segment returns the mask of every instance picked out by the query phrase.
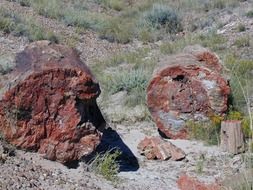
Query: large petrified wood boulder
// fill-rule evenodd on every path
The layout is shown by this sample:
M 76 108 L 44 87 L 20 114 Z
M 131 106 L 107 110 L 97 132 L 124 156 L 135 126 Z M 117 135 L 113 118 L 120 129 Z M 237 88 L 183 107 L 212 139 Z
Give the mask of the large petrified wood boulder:
M 78 52 L 74 50 L 61 45 L 53 44 L 47 41 L 40 41 L 31 44 L 23 51 L 16 56 L 16 65 L 0 95 L 0 131 L 8 142 L 20 148 L 28 150 L 37 151 L 42 154 L 48 159 L 52 160 L 56 160 L 63 163 L 79 159 L 83 156 L 91 153 L 100 142 L 101 136 L 100 128 L 102 130 L 105 122 L 96 103 L 96 99 L 100 93 L 99 85 L 85 64 L 81 62 Z
M 187 138 L 187 131 L 184 122 L 190 119 L 199 120 L 203 120 L 208 119 L 208 114 L 213 115 L 214 114 L 221 115 L 227 111 L 227 102 L 230 89 L 227 81 L 220 73 L 221 66 L 218 68 L 214 69 L 214 65 L 220 65 L 218 57 L 214 54 L 210 52 L 209 56 L 207 49 L 203 49 L 203 55 L 201 55 L 201 49 L 199 48 L 195 51 L 186 50 L 185 52 L 189 52 L 168 57 L 162 61 L 155 71 L 147 89 L 147 103 L 152 116 L 160 132 L 167 137 L 172 138 Z

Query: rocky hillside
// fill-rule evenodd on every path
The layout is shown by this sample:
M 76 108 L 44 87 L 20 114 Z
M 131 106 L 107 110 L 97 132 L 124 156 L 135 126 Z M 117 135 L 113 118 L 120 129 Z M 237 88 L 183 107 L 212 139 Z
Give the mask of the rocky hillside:
M 252 127 L 253 88 L 251 84 L 253 80 L 253 0 L 180 0 L 176 1 L 168 0 L 155 1 L 151 0 L 0 0 L 0 114 L 2 119 L 0 123 L 0 189 L 158 189 L 185 190 L 204 189 L 211 190 L 225 188 L 234 190 L 249 189 L 253 185 L 251 144 Z M 243 153 L 233 154 L 224 151 L 219 147 L 221 123 L 227 120 L 240 120 L 245 146 Z M 96 124 L 96 119 L 89 110 L 82 110 L 87 106 L 98 106 L 106 122 L 105 130 L 101 131 Z M 72 138 L 69 144 L 63 134 L 68 137 L 68 131 L 60 132 L 62 127 L 71 120 L 81 133 L 75 133 L 75 127 L 70 127 Z M 65 73 L 76 68 L 68 66 L 73 64 L 83 72 L 82 63 L 90 67 L 83 75 L 70 73 L 67 78 Z M 53 87 L 46 84 L 51 75 L 44 76 L 49 65 L 57 84 Z M 67 158 L 75 161 L 62 164 L 50 160 L 62 160 L 63 150 Z M 42 132 L 32 133 L 29 127 L 43 125 Z M 34 99 L 33 90 L 29 91 L 29 84 L 32 90 L 37 84 L 41 93 Z M 47 40 L 47 44 L 61 44 L 44 47 L 32 42 Z M 23 90 L 18 86 L 14 88 L 17 83 L 17 75 L 22 80 Z M 96 95 L 83 98 L 82 93 L 86 95 L 94 91 L 96 85 Z M 52 123 L 56 123 L 56 132 L 50 133 Z M 15 123 L 7 123 L 11 112 Z M 86 129 L 97 135 L 89 138 Z M 50 96 L 45 104 L 41 103 L 44 96 Z M 43 135 L 50 137 L 42 144 Z M 87 87 L 81 87 L 77 81 L 85 83 Z M 45 143 L 44 151 L 36 152 Z M 15 73 L 18 69 L 23 71 L 24 75 Z M 20 127 L 19 134 L 12 126 Z M 60 94 L 68 88 L 69 94 Z M 53 150 L 58 159 L 46 155 L 53 155 Z M 44 73 L 42 77 L 37 77 L 38 72 Z M 85 134 L 88 140 L 80 141 Z M 195 47 L 201 47 L 201 53 L 197 51 Z M 77 161 L 80 157 L 79 153 L 86 156 Z M 81 143 L 89 144 L 85 149 Z M 94 104 L 101 88 L 101 94 Z M 19 57 L 20 53 L 28 57 Z M 27 104 L 32 110 L 26 109 Z M 49 148 L 54 143 L 54 148 Z M 60 69 L 64 74 L 60 75 Z

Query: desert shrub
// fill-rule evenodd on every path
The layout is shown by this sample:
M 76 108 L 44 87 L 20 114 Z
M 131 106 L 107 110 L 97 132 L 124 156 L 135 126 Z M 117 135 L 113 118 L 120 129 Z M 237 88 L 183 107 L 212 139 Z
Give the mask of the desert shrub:
M 15 23 L 10 19 L 8 18 L 0 18 L 0 30 L 4 32 L 5 33 L 9 33 L 13 30 L 14 26 Z
M 13 57 L 10 55 L 0 55 L 0 74 L 4 75 L 5 74 L 10 73 L 15 65 L 14 62 Z
M 221 9 L 224 9 L 226 6 L 226 1 L 224 0 L 214 0 L 213 2 L 213 6 L 212 4 L 213 8 Z
M 196 164 L 196 171 L 198 174 L 202 174 L 204 169 L 204 164 L 206 160 L 204 153 L 203 155 L 202 153 L 199 157 L 199 158 Z
M 227 115 L 226 118 L 226 120 L 241 120 L 242 122 L 242 128 L 244 136 L 244 137 L 248 138 L 252 137 L 252 132 L 250 128 L 250 121 L 248 117 L 247 117 L 242 113 L 238 111 L 232 110 L 230 110 Z
M 230 83 L 232 93 L 231 94 L 231 103 L 234 107 L 235 109 L 241 111 L 239 112 L 245 113 L 245 111 L 247 107 L 247 97 L 244 96 L 244 92 L 248 92 L 245 94 L 249 94 L 253 92 L 252 84 L 253 80 L 251 71 L 253 70 L 253 60 L 247 60 L 239 59 L 232 55 L 228 55 L 225 59 L 225 64 L 228 69 L 229 69 L 231 74 L 229 83 Z
M 182 30 L 181 20 L 180 19 L 176 12 L 174 11 L 170 8 L 164 5 L 160 4 L 154 4 L 152 8 L 149 10 L 143 13 L 143 18 L 142 16 L 141 24 L 145 26 L 146 25 L 150 27 L 158 29 L 165 28 L 167 32 L 172 33 L 176 33 Z
M 14 35 L 18 36 L 22 36 L 22 35 L 27 37 L 29 41 L 33 41 L 46 40 L 57 43 L 59 39 L 58 38 L 53 32 L 49 31 L 47 31 L 36 23 L 33 19 L 33 18 L 30 17 L 23 20 L 19 23 L 17 24 L 15 29 L 13 32 Z
M 161 53 L 166 54 L 171 54 L 175 53 L 176 49 L 175 44 L 171 42 L 166 42 L 168 43 L 163 43 L 160 47 L 160 49 Z
M 234 43 L 235 46 L 237 46 L 237 48 L 248 47 L 250 46 L 250 37 L 248 36 L 244 36 L 237 38 Z
M 190 45 L 199 44 L 212 50 L 216 51 L 216 52 L 223 49 L 224 47 L 224 43 L 226 43 L 226 38 L 221 35 L 217 34 L 213 31 L 205 34 L 189 34 L 182 37 L 177 38 L 177 37 L 169 42 L 164 42 L 164 43 L 160 45 L 160 52 L 164 54 L 171 54 L 175 53 L 180 52 L 187 46 Z
M 149 80 L 150 80 L 157 58 L 155 57 L 148 57 L 150 50 L 145 48 L 141 48 L 133 52 L 121 53 L 112 56 L 104 60 L 99 61 L 91 66 L 92 71 L 96 76 L 100 82 L 102 90 L 102 96 L 103 102 L 106 102 L 110 95 L 116 93 L 120 91 L 127 91 L 126 106 L 130 107 L 134 107 L 138 105 L 145 105 L 146 88 Z
M 53 32 L 49 31 L 47 31 L 36 23 L 31 17 L 25 18 L 25 19 L 20 16 L 16 14 L 14 14 L 5 9 L 1 9 L 0 12 L 0 30 L 1 30 L 7 33 L 11 33 L 16 36 L 25 36 L 27 37 L 29 41 L 45 40 L 49 40 L 53 42 L 58 42 L 58 38 L 57 37 Z
M 124 71 L 119 73 L 118 73 L 112 78 L 111 83 L 111 92 L 112 94 L 116 93 L 120 91 L 126 91 L 130 94 L 133 90 L 138 89 L 144 92 L 148 82 L 147 74 L 142 70 L 140 69 L 137 70 Z
M 211 116 L 209 122 L 204 122 L 188 121 L 186 125 L 188 129 L 190 137 L 191 138 L 198 140 L 201 140 L 205 142 L 210 145 L 218 145 L 219 143 L 220 129 L 222 118 L 218 116 Z
M 251 18 L 253 18 L 253 10 L 249 11 L 246 13 L 247 18 L 248 17 Z
M 46 17 L 57 19 L 62 17 L 62 5 L 61 1 L 57 0 L 33 0 L 31 4 L 32 4 L 33 8 L 41 15 L 45 16 Z
M 14 14 L 12 14 L 5 9 L 1 8 L 0 11 L 0 30 L 6 33 L 10 33 L 15 29 L 15 25 L 18 19 Z
M 146 28 L 142 28 L 144 29 L 140 29 L 138 36 L 141 41 L 145 43 L 149 42 L 153 42 L 155 41 L 155 37 L 153 32 L 150 30 Z
M 226 38 L 221 35 L 216 33 L 215 31 L 212 31 L 208 33 L 204 35 L 205 34 L 202 34 L 197 37 L 199 42 L 201 42 L 199 43 L 205 47 L 207 47 L 215 51 L 217 51 L 222 48 L 223 44 L 226 43 Z
M 244 24 L 240 23 L 237 28 L 238 30 L 238 32 L 242 32 L 246 31 L 246 28 Z
M 205 11 L 209 11 L 213 9 L 223 9 L 227 7 L 234 7 L 238 5 L 239 1 L 237 0 L 214 0 L 210 1 L 206 1 L 206 3 L 204 3 L 204 9 Z
M 18 0 L 18 1 L 21 6 L 25 6 L 30 7 L 31 5 L 31 0 Z
M 106 22 L 99 32 L 102 39 L 105 39 L 111 42 L 127 43 L 130 42 L 133 37 L 134 34 L 133 29 L 134 31 L 134 27 L 130 21 L 124 20 L 124 22 L 119 18 L 114 18 L 110 19 Z
M 124 9 L 125 5 L 124 1 L 122 0 L 97 0 L 97 3 L 102 4 L 107 7 L 108 7 L 117 11 L 120 11 Z
M 74 26 L 78 28 L 87 29 L 91 29 L 95 31 L 100 31 L 103 27 L 105 24 L 106 17 L 107 16 L 98 14 L 87 12 L 89 11 L 83 10 L 76 10 L 72 8 L 68 8 L 64 13 L 64 14 L 61 19 L 66 25 L 70 26 Z
M 119 164 L 117 160 L 121 154 L 121 152 L 117 150 L 115 151 L 110 150 L 112 151 L 107 151 L 104 153 L 97 154 L 94 159 L 90 164 L 90 166 L 91 170 L 92 170 L 98 174 L 102 175 L 105 179 L 115 182 L 118 178 L 117 175 L 119 172 L 119 168 L 120 168 Z
M 70 9 L 66 11 L 62 19 L 65 24 L 69 26 L 73 26 L 85 28 L 90 28 L 90 23 L 88 19 L 87 21 L 87 16 L 85 12 L 77 12 L 74 10 Z

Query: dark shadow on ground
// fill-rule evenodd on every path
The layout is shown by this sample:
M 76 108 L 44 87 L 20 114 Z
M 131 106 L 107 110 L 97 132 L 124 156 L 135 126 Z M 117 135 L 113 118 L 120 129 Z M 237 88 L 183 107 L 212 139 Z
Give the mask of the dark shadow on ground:
M 139 164 L 137 159 L 130 149 L 128 147 L 123 141 L 119 135 L 116 131 L 109 127 L 110 128 L 105 129 L 103 133 L 102 139 L 100 144 L 96 149 L 93 154 L 92 153 L 89 157 L 85 157 L 84 160 L 85 162 L 89 162 L 95 157 L 97 153 L 99 154 L 103 153 L 102 154 L 107 151 L 111 151 L 112 152 L 118 150 L 122 152 L 121 156 L 118 159 L 118 161 L 120 165 L 120 172 L 137 171 L 139 168 Z

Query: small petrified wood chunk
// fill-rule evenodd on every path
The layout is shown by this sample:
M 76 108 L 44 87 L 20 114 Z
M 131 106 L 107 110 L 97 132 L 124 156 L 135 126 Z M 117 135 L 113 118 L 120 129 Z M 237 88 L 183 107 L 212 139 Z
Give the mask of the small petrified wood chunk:
M 170 159 L 174 161 L 178 161 L 184 159 L 186 155 L 183 150 L 177 147 L 173 144 L 170 142 L 166 141 L 159 137 L 146 137 L 138 144 L 138 148 L 141 154 L 145 155 L 147 159 L 151 160 L 152 159 L 166 160 Z

